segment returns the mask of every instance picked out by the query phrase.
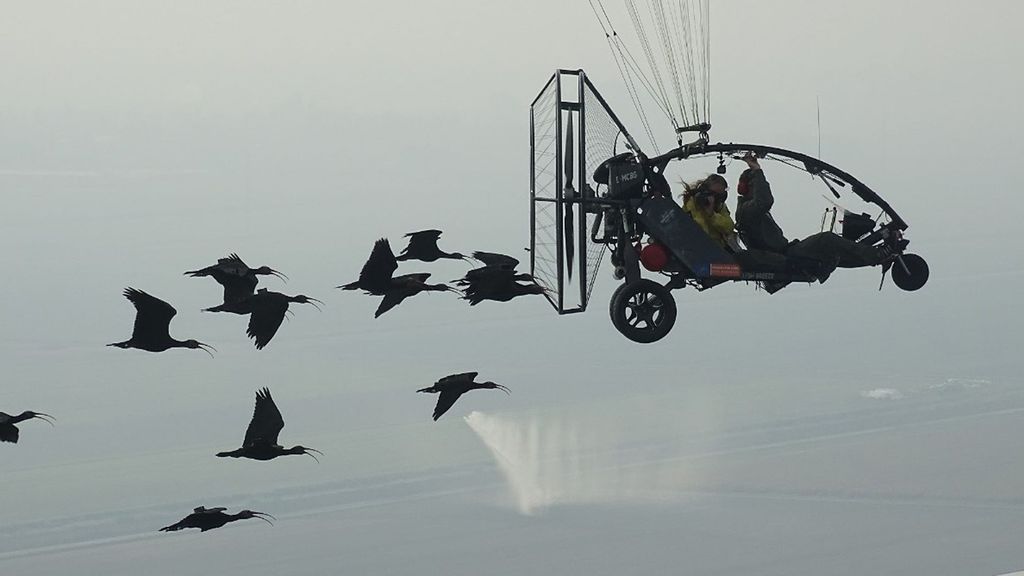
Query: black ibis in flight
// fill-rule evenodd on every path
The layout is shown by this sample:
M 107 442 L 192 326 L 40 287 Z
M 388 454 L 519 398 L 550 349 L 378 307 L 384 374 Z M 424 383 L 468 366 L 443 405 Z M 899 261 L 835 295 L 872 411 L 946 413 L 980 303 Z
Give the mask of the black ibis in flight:
M 471 390 L 480 389 L 500 389 L 508 394 L 509 390 L 505 386 L 488 381 L 482 382 L 473 382 L 479 373 L 476 372 L 463 373 L 450 375 L 440 379 L 433 386 L 417 390 L 417 392 L 430 393 L 440 393 L 433 415 L 433 421 L 438 420 L 458 399 L 461 395 Z
M 458 285 L 464 287 L 464 299 L 475 305 L 484 300 L 507 301 L 519 296 L 533 294 L 543 294 L 548 291 L 536 283 L 534 277 L 527 273 L 517 273 L 515 269 L 519 262 L 516 258 L 503 254 L 483 252 L 473 252 L 473 258 L 485 263 L 485 266 L 468 271 L 464 277 L 454 282 Z
M 55 418 L 47 414 L 30 411 L 25 411 L 16 416 L 12 416 L 0 411 L 0 442 L 4 442 L 17 443 L 19 438 L 19 430 L 16 425 L 21 422 L 32 419 L 40 419 L 52 425 Z
M 253 295 L 241 301 L 216 307 L 240 314 L 250 314 L 247 330 L 247 335 L 254 340 L 256 348 L 262 350 L 275 335 L 282 323 L 289 307 L 289 303 L 309 303 L 319 310 L 318 303 L 323 304 L 320 300 L 303 295 L 290 296 L 276 292 L 260 289 Z
M 382 238 L 376 241 L 369 257 L 361 269 L 358 280 L 336 287 L 346 290 L 355 290 L 360 289 L 372 295 L 383 295 L 390 285 L 393 274 L 397 269 L 397 261 L 387 239 Z
M 188 528 L 198 528 L 204 532 L 208 530 L 219 528 L 230 522 L 246 519 L 258 518 L 272 525 L 271 519 L 277 519 L 268 514 L 249 510 L 243 510 L 236 514 L 227 514 L 225 507 L 207 508 L 201 506 L 194 509 L 192 513 L 174 524 L 162 528 L 158 531 L 177 531 Z
M 391 283 L 384 293 L 384 297 L 375 312 L 374 317 L 377 318 L 406 299 L 421 292 L 432 291 L 445 291 L 461 293 L 443 283 L 431 284 L 425 283 L 430 276 L 430 273 L 415 273 L 397 276 L 391 279 Z
M 525 295 L 546 294 L 548 290 L 536 283 L 529 274 L 521 273 L 517 274 L 511 271 L 491 270 L 484 273 L 479 277 L 468 280 L 468 284 L 464 290 L 463 299 L 469 301 L 470 305 L 475 305 L 485 300 L 505 302 L 517 297 Z M 528 283 L 520 283 L 524 280 Z
M 217 264 L 202 269 L 184 272 L 184 274 L 193 277 L 202 277 L 209 276 L 224 287 L 223 298 L 223 303 L 232 303 L 243 299 L 253 294 L 258 283 L 257 275 L 273 275 L 287 281 L 287 276 L 267 266 L 263 266 L 254 269 L 247 266 L 237 254 L 233 253 L 226 257 L 218 259 Z
M 169 323 L 177 312 L 170 304 L 145 292 L 130 287 L 125 289 L 124 295 L 135 307 L 137 311 L 132 335 L 130 339 L 122 342 L 112 343 L 107 345 L 122 348 L 134 348 L 154 352 L 161 352 L 171 348 L 202 349 L 212 356 L 211 346 L 193 339 L 182 341 L 171 338 L 168 331 Z
M 370 256 L 362 269 L 358 280 L 338 287 L 347 290 L 361 289 L 370 294 L 384 297 L 374 314 L 377 318 L 409 297 L 424 291 L 449 291 L 458 293 L 458 291 L 444 284 L 427 284 L 430 273 L 418 273 L 393 276 L 398 267 L 396 258 L 387 239 L 383 238 L 376 242 Z
M 439 259 L 458 259 L 465 260 L 466 258 L 462 253 L 448 253 L 438 249 L 437 242 L 443 231 L 432 229 L 405 234 L 409 239 L 408 245 L 396 259 L 399 261 L 416 260 L 427 262 L 433 262 Z
M 278 436 L 284 426 L 283 418 L 270 393 L 268 388 L 257 391 L 254 412 L 245 434 L 242 447 L 236 450 L 216 453 L 217 457 L 248 458 L 258 460 L 270 460 L 280 456 L 307 454 L 317 460 L 313 453 L 322 454 L 320 451 L 299 445 L 291 448 L 285 448 L 278 444 Z

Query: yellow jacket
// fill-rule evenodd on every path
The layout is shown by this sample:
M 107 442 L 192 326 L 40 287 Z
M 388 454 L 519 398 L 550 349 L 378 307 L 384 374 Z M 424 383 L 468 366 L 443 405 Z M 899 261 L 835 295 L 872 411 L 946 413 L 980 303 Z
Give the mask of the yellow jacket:
M 735 233 L 735 224 L 727 207 L 723 203 L 717 211 L 710 213 L 697 207 L 693 197 L 685 201 L 683 208 L 705 232 L 717 243 L 724 248 L 729 245 L 729 240 Z

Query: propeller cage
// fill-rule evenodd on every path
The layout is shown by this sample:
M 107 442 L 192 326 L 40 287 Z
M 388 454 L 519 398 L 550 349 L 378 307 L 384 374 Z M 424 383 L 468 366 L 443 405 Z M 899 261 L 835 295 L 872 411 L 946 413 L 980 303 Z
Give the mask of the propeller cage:
M 586 310 L 607 243 L 597 241 L 597 235 L 605 233 L 605 220 L 616 217 L 602 200 L 609 198 L 636 198 L 642 195 L 644 183 L 643 169 L 628 152 L 640 151 L 635 142 L 582 70 L 556 70 L 530 105 L 531 163 L 530 167 L 531 271 L 537 282 L 548 289 L 547 299 L 560 315 Z

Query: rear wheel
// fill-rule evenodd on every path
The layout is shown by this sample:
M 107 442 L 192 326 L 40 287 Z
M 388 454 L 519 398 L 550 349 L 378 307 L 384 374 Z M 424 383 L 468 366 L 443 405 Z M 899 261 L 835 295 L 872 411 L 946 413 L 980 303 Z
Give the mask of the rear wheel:
M 925 260 L 921 257 L 915 254 L 904 254 L 897 257 L 892 264 L 891 273 L 893 281 L 900 289 L 907 291 L 915 291 L 924 286 L 929 277 L 929 269 Z
M 669 333 L 675 322 L 677 311 L 673 296 L 667 288 L 651 280 L 642 279 L 621 285 L 613 294 L 610 305 L 610 313 L 613 324 L 619 332 L 632 341 L 640 343 L 651 343 L 659 340 Z

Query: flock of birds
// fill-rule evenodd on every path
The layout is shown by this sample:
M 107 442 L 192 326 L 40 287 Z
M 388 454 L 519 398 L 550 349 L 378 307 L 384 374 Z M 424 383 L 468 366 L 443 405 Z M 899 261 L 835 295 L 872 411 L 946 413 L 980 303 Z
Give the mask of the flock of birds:
M 458 293 L 473 306 L 485 300 L 505 302 L 520 296 L 547 292 L 530 274 L 517 272 L 518 260 L 508 255 L 476 251 L 469 256 L 441 251 L 436 244 L 442 233 L 438 229 L 407 233 L 409 240 L 405 249 L 396 257 L 387 238 L 377 240 L 356 281 L 336 287 L 346 290 L 361 290 L 366 294 L 383 297 L 374 314 L 379 317 L 408 298 L 422 292 L 439 291 Z M 310 304 L 319 309 L 320 300 L 303 295 L 291 296 L 257 287 L 259 275 L 272 275 L 287 281 L 287 276 L 267 266 L 249 268 L 237 254 L 231 254 L 210 267 L 184 272 L 188 277 L 211 277 L 223 287 L 223 303 L 202 310 L 208 312 L 225 312 L 250 316 L 246 334 L 260 351 L 274 338 L 292 303 Z M 131 338 L 107 346 L 162 352 L 172 348 L 202 349 L 212 356 L 213 347 L 194 339 L 181 341 L 169 336 L 169 324 L 177 312 L 170 304 L 143 291 L 129 287 L 123 293 L 137 310 Z M 287 449 L 277 442 L 285 422 L 268 388 L 257 391 L 254 412 L 239 449 L 216 453 L 218 457 L 245 458 L 264 461 L 287 455 L 324 455 L 320 451 L 299 445 Z M 464 393 L 478 389 L 497 389 L 509 393 L 505 386 L 488 381 L 477 382 L 477 371 L 446 376 L 417 392 L 439 394 L 432 420 L 440 418 Z M 237 520 L 258 518 L 272 524 L 274 517 L 266 513 L 246 510 L 229 515 L 223 507 L 207 508 L 200 506 L 183 519 L 159 530 L 168 532 L 197 527 L 204 532 Z M 427 284 L 430 273 L 395 274 L 401 261 L 433 262 L 440 259 L 476 260 L 482 264 L 451 283 Z M 25 411 L 15 417 L 0 411 L 0 442 L 18 443 L 19 424 L 35 418 L 53 425 L 56 418 L 44 413 Z

